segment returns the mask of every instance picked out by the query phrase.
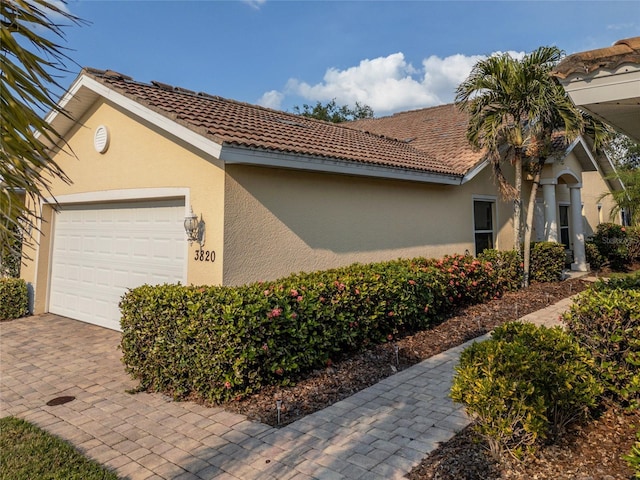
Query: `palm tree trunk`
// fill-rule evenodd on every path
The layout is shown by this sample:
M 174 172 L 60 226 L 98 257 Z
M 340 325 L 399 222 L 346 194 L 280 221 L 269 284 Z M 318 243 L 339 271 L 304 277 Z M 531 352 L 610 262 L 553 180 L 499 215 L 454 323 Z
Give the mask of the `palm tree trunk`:
M 514 212 L 513 216 L 514 222 L 514 249 L 519 252 L 521 252 L 521 247 L 522 235 L 521 231 L 522 225 L 522 207 L 521 209 L 522 201 L 522 156 L 520 152 L 516 152 L 514 161 L 515 177 L 514 183 L 516 197 L 514 200 Z
M 533 218 L 537 193 L 539 187 L 542 169 L 544 165 L 544 158 L 540 158 L 535 166 L 534 178 L 529 198 L 525 227 L 524 241 L 523 264 L 523 280 L 522 284 L 523 288 L 529 287 L 530 271 L 531 238 L 532 234 Z

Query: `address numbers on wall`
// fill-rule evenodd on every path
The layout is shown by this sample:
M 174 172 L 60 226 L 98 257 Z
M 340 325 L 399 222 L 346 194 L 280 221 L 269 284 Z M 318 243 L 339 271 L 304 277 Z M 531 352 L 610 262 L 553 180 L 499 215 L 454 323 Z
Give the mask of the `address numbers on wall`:
M 195 255 L 194 260 L 204 262 L 215 262 L 216 254 L 214 250 L 206 250 L 196 249 L 195 251 Z

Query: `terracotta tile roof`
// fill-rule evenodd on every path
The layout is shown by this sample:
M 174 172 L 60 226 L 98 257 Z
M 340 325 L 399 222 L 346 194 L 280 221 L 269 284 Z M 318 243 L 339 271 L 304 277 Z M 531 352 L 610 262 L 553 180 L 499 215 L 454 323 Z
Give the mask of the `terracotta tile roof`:
M 441 163 L 446 164 L 460 171 L 467 172 L 485 159 L 485 152 L 474 150 L 470 145 L 466 137 L 466 132 L 468 121 L 468 115 L 452 104 L 398 113 L 387 117 L 359 120 L 344 124 L 358 130 L 400 139 L 407 142 L 415 148 L 424 151 Z M 553 134 L 552 141 L 552 155 L 562 155 L 568 146 L 566 139 L 562 133 L 558 132 Z
M 440 106 L 397 113 L 387 117 L 360 120 L 347 123 L 347 127 L 403 140 L 415 148 L 423 151 L 436 159 L 439 163 L 446 164 L 459 171 L 465 172 L 472 168 L 483 159 L 483 152 L 472 149 L 466 137 L 466 131 L 468 120 L 468 114 L 461 112 L 453 103 Z
M 599 69 L 606 69 L 613 70 L 625 63 L 631 63 L 640 64 L 640 36 L 622 40 L 617 42 L 612 46 L 604 48 L 577 53 L 567 56 L 556 68 L 553 75 L 563 79 L 573 74 L 587 74 Z
M 428 148 L 420 148 L 415 144 L 373 133 L 367 133 L 345 125 L 325 122 L 192 91 L 156 82 L 145 84 L 116 72 L 85 68 L 82 73 L 152 110 L 173 120 L 198 133 L 224 145 L 236 145 L 264 150 L 340 160 L 386 167 L 463 177 L 469 162 L 459 159 L 457 153 L 464 150 L 460 145 L 466 145 L 466 141 L 460 141 L 459 135 L 447 131 L 450 120 L 439 121 L 435 119 L 423 126 L 433 129 L 433 135 L 444 138 L 453 135 L 445 144 L 451 146 L 451 153 L 440 158 L 433 155 Z

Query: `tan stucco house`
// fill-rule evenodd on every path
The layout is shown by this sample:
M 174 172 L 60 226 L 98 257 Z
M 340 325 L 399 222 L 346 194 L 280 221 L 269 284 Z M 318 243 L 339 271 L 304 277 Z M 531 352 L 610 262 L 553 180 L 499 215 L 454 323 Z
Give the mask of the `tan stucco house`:
M 49 119 L 66 143 L 56 146 L 55 158 L 73 183 L 52 180 L 52 198 L 41 207 L 45 221 L 41 224 L 37 250 L 30 251 L 21 275 L 33 287 L 34 313 L 51 312 L 118 330 L 119 324 L 118 300 L 127 289 L 144 283 L 222 284 L 233 285 L 348 264 L 418 256 L 437 257 L 451 253 L 478 252 L 487 247 L 513 248 L 512 204 L 502 200 L 483 154 L 470 149 L 465 138 L 466 118 L 452 105 L 405 112 L 387 117 L 348 124 L 332 124 L 154 82 L 143 84 L 117 72 L 84 69 L 59 104 L 70 114 L 50 114 Z M 607 158 L 593 156 L 587 140 L 582 138 L 561 147 L 561 155 L 548 160 L 536 209 L 534 239 L 563 241 L 573 253 L 573 269 L 586 270 L 584 239 L 605 217 L 611 206 L 598 197 L 616 186 L 603 178 L 613 169 Z

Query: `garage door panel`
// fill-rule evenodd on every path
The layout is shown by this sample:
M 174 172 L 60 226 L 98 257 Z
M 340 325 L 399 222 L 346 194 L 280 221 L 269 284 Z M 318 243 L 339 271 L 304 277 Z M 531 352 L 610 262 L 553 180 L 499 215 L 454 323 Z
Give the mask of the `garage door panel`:
M 118 302 L 127 289 L 146 284 L 185 282 L 186 244 L 183 225 L 184 201 L 180 200 L 154 202 L 143 202 L 128 204 L 94 205 L 63 207 L 55 218 L 49 311 L 110 328 L 119 329 L 119 317 Z

